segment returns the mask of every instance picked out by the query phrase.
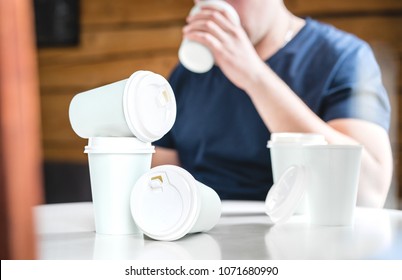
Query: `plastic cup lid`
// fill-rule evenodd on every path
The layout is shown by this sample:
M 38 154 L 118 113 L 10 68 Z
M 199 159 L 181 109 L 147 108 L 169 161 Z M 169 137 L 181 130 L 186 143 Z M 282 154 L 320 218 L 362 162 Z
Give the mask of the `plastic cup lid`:
M 285 222 L 293 215 L 305 192 L 306 188 L 306 172 L 303 166 L 294 165 L 290 167 L 282 174 L 277 183 L 272 186 L 266 198 L 265 207 L 266 212 L 274 223 L 281 223 Z
M 198 217 L 200 209 L 200 203 L 197 182 L 190 173 L 179 167 L 171 165 L 162 165 L 152 169 L 139 178 L 133 188 L 131 195 L 131 212 L 134 220 L 138 227 L 148 236 L 154 239 L 169 241 L 179 239 L 188 233 L 194 225 Z
M 176 103 L 173 91 L 167 80 L 162 76 L 149 71 L 137 71 L 128 79 L 124 90 L 123 103 L 124 114 L 129 128 L 137 138 L 145 142 L 153 142 L 163 137 L 172 127 L 175 121 L 176 115 Z
M 271 139 L 268 141 L 267 146 L 269 148 L 275 145 L 288 145 L 290 144 L 295 145 L 293 144 L 306 145 L 327 144 L 324 135 L 312 133 L 272 133 L 271 135 Z
M 154 146 L 151 145 L 151 143 L 142 142 L 134 137 L 93 137 L 88 139 L 88 144 L 85 148 L 84 153 L 154 153 L 155 151 Z

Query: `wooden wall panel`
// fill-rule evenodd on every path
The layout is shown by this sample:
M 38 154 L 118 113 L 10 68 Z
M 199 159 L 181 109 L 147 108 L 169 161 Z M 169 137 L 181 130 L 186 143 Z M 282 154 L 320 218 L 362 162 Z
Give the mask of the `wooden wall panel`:
M 66 145 L 73 140 L 78 137 L 73 131 L 69 123 L 68 114 L 69 104 L 72 98 L 76 93 L 66 90 L 66 93 L 50 94 L 46 95 L 46 97 L 41 100 L 43 101 L 41 105 L 43 110 L 42 119 L 42 125 L 45 127 L 52 127 L 52 130 L 44 130 L 42 136 L 43 134 L 43 141 L 48 145 L 54 142 L 58 142 L 62 143 Z
M 108 0 L 82 0 L 82 12 L 83 16 L 82 21 L 84 25 L 115 24 L 142 23 L 160 23 L 162 22 L 170 24 L 175 21 L 183 21 L 184 18 L 193 4 L 193 0 L 149 0 L 145 1 L 137 0 L 116 0 L 112 1 Z
M 117 0 L 113 1 L 107 0 L 82 0 L 83 24 L 86 25 L 110 24 L 149 23 L 156 23 L 178 21 L 183 21 L 189 10 L 193 4 L 193 0 L 153 0 L 147 1 Z M 340 0 L 336 1 L 328 0 L 284 0 L 287 7 L 294 12 L 300 15 L 308 15 L 317 16 L 322 15 L 376 13 L 392 13 L 402 9 L 402 1 L 398 0 Z
M 351 14 L 380 13 L 393 13 L 402 9 L 402 1 L 398 0 L 339 0 L 335 1 L 329 0 L 284 0 L 285 5 L 293 12 L 300 15 L 309 15 L 313 16 L 328 15 L 334 15 L 341 16 L 347 14 Z
M 138 70 L 148 70 L 156 72 L 167 77 L 172 68 L 177 62 L 177 52 L 165 54 L 156 54 L 138 57 L 138 56 L 131 57 L 128 55 L 113 59 L 109 59 L 93 61 L 87 61 L 84 63 L 62 64 L 56 64 L 40 67 L 40 81 L 42 88 L 42 94 L 50 92 L 52 88 L 73 88 L 81 91 L 123 79 L 127 78 L 134 72 Z
M 357 36 L 370 43 L 382 42 L 388 44 L 402 54 L 402 15 L 393 15 L 391 16 L 365 16 L 343 17 L 323 17 L 318 19 L 320 20 L 333 25 L 341 29 L 356 35 Z
M 146 54 L 157 52 L 177 52 L 181 39 L 181 26 L 155 26 L 151 27 L 100 29 L 95 31 L 84 27 L 81 33 L 81 44 L 75 48 L 65 48 L 39 49 L 39 57 L 41 65 L 45 67 L 49 65 L 64 64 L 81 64 L 95 60 L 101 60 L 122 59 L 135 53 L 139 53 L 139 56 Z

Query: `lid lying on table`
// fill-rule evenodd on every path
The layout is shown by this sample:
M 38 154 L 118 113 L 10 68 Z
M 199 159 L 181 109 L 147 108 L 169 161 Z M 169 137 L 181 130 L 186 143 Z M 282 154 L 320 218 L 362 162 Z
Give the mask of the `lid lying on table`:
M 276 184 L 271 187 L 266 198 L 265 205 L 266 212 L 274 223 L 282 223 L 287 221 L 292 216 L 301 200 L 306 190 L 306 172 L 304 167 L 296 165 L 293 165 L 288 168 L 281 176 Z

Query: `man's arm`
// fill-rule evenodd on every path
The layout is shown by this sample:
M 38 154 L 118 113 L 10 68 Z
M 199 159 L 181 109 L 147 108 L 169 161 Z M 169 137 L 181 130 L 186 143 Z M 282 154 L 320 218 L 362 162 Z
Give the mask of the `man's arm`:
M 260 115 L 267 126 L 273 132 L 312 132 L 324 135 L 329 144 L 359 144 L 363 145 L 363 151 L 358 196 L 358 205 L 362 206 L 379 207 L 383 206 L 388 192 L 392 175 L 392 155 L 389 138 L 387 132 L 380 126 L 366 121 L 355 119 L 338 119 L 332 120 L 327 123 L 322 120 L 309 109 L 301 99 L 278 77 L 264 64 L 265 69 L 261 69 L 261 80 L 246 89 Z M 271 76 L 271 80 L 266 78 Z
M 364 146 L 362 157 L 361 174 L 359 184 L 358 201 L 358 205 L 362 206 L 383 207 L 385 202 L 391 181 L 393 165 L 392 158 L 392 153 L 389 138 L 387 132 L 380 126 L 365 121 L 350 119 L 336 119 L 328 122 L 329 126 L 349 137 L 351 142 L 356 141 Z
M 241 27 L 231 25 L 230 21 L 225 19 L 225 15 L 216 11 L 207 11 L 189 19 L 189 25 L 184 29 L 184 33 L 187 38 L 195 40 L 208 46 L 212 51 L 217 63 L 225 74 L 231 81 L 248 94 L 262 119 L 267 127 L 271 132 L 312 132 L 322 134 L 330 144 L 360 144 L 364 147 L 362 159 L 361 176 L 358 195 L 358 203 L 365 206 L 382 207 L 384 203 L 390 184 L 392 169 L 392 157 L 388 135 L 384 129 L 373 123 L 352 119 L 341 119 L 333 120 L 327 123 L 322 120 L 263 62 L 259 46 L 254 47 Z

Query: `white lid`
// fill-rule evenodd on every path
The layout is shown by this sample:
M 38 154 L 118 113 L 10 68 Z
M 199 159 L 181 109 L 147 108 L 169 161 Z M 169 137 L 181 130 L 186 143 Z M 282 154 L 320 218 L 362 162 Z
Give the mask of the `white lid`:
M 195 180 L 192 175 L 185 170 L 179 167 L 171 165 L 162 165 L 152 169 L 139 178 L 133 188 L 131 195 L 131 212 L 134 220 L 138 227 L 148 236 L 157 240 L 165 240 L 169 241 L 179 239 L 188 233 L 194 225 L 198 217 L 200 209 L 200 204 L 198 190 Z
M 304 167 L 295 165 L 291 166 L 282 174 L 277 183 L 272 186 L 266 198 L 265 207 L 266 212 L 274 223 L 282 223 L 288 220 L 293 214 L 304 194 L 306 189 L 306 173 Z
M 212 52 L 205 46 L 197 42 L 189 40 L 184 40 L 179 49 L 179 53 L 178 54 L 180 62 L 189 70 L 195 73 L 204 73 L 208 71 L 213 67 L 214 63 L 214 58 Z M 205 0 L 197 3 L 190 11 L 190 15 L 193 15 L 199 12 L 203 6 L 207 6 L 214 7 L 221 10 L 225 10 L 228 14 L 232 22 L 238 25 L 240 24 L 240 19 L 235 9 L 231 5 L 224 1 L 220 0 Z
M 176 103 L 174 94 L 170 85 L 166 79 L 160 75 L 147 71 L 137 71 L 128 79 L 124 89 L 123 104 L 124 114 L 129 128 L 137 138 L 145 142 L 153 142 L 163 137 L 172 127 L 175 121 L 176 115 Z
M 151 143 L 142 142 L 134 137 L 93 137 L 88 139 L 88 144 L 85 148 L 84 153 L 154 153 L 155 151 L 154 146 L 151 145 Z
M 266 147 L 271 147 L 274 145 L 290 145 L 288 144 L 295 145 L 295 144 L 302 145 L 315 145 L 319 144 L 322 145 L 327 144 L 324 135 L 313 133 L 293 133 L 288 132 L 284 133 L 273 133 L 271 134 L 271 138 L 268 142 Z

